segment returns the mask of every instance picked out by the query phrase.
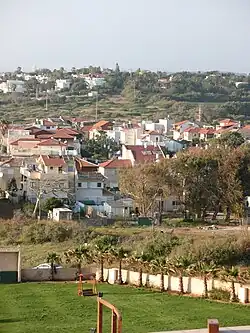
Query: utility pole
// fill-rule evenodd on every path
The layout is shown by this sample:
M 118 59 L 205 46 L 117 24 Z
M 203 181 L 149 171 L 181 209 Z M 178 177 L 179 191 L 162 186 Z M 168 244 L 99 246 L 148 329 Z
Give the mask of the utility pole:
M 46 93 L 46 101 L 45 108 L 47 112 L 48 109 L 48 93 Z
M 95 114 L 96 121 L 97 123 L 98 117 L 98 92 L 96 95 L 96 116 Z

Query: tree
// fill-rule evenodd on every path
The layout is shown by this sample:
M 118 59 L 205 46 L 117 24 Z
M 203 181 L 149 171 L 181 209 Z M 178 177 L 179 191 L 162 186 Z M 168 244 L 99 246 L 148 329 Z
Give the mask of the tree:
M 160 221 L 161 220 L 162 206 L 162 199 L 166 197 L 168 193 L 169 187 L 169 176 L 166 171 L 163 165 L 156 163 L 154 164 L 145 164 L 136 166 L 132 168 L 128 168 L 120 170 L 119 179 L 119 188 L 122 193 L 128 196 L 133 199 L 135 204 L 138 209 L 141 216 L 152 216 L 154 211 L 159 208 Z
M 194 272 L 194 274 L 202 277 L 203 278 L 204 288 L 204 297 L 207 298 L 208 298 L 208 288 L 207 283 L 209 279 L 214 277 L 218 271 L 218 267 L 212 262 L 209 263 L 209 264 L 203 261 L 199 261 L 192 265 L 191 264 L 190 270 Z
M 235 290 L 235 283 L 239 282 L 242 278 L 241 273 L 239 268 L 234 266 L 230 266 L 232 267 L 227 267 L 222 269 L 221 274 L 222 281 L 223 280 L 231 283 L 230 294 L 231 292 L 230 300 L 233 302 L 237 301 L 237 298 Z
M 239 132 L 225 132 L 219 139 L 219 143 L 232 148 L 236 148 L 242 145 L 245 141 L 245 140 L 241 133 Z
M 191 258 L 188 256 L 177 256 L 171 259 L 170 260 L 170 272 L 171 272 L 179 277 L 179 291 L 182 295 L 184 292 L 183 278 L 184 274 L 190 273 L 190 269 L 192 264 L 193 263 Z
M 129 251 L 123 247 L 121 246 L 117 247 L 111 247 L 109 251 L 109 253 L 113 259 L 118 260 L 119 265 L 118 272 L 118 284 L 120 284 L 121 285 L 123 283 L 122 278 L 122 264 L 125 259 L 128 259 L 129 253 Z
M 51 268 L 51 279 L 53 282 L 54 278 L 54 274 L 56 274 L 56 265 L 61 263 L 61 259 L 59 255 L 57 253 L 53 252 L 52 253 L 48 253 L 47 258 L 47 262 L 50 264 Z
M 169 265 L 168 260 L 164 257 L 159 257 L 154 259 L 150 262 L 153 272 L 159 273 L 160 275 L 160 291 L 163 292 L 164 292 L 165 288 L 164 283 L 164 274 L 168 271 Z
M 43 205 L 43 208 L 46 212 L 53 211 L 54 208 L 59 208 L 63 206 L 63 204 L 61 200 L 57 198 L 53 197 L 47 199 L 46 200 Z
M 100 131 L 98 135 L 93 139 L 86 140 L 82 146 L 82 150 L 81 153 L 83 157 L 90 157 L 94 160 L 105 161 L 111 158 L 116 153 L 120 150 L 120 146 L 116 142 L 114 139 L 109 138 L 105 132 Z
M 104 282 L 104 264 L 105 260 L 107 260 L 110 255 L 110 251 L 111 247 L 116 245 L 117 243 L 117 239 L 116 237 L 104 235 L 97 238 L 95 240 L 93 244 L 94 245 L 93 250 L 93 252 L 94 260 L 99 263 L 100 269 L 100 275 L 99 280 L 100 282 Z
M 66 261 L 66 263 L 75 263 L 77 267 L 77 273 L 78 275 L 81 274 L 82 263 L 84 262 L 88 263 L 90 261 L 91 257 L 91 253 L 88 244 L 84 244 L 86 245 L 82 245 L 74 249 L 66 251 L 64 254 Z
M 1 144 L 2 144 L 6 133 L 8 130 L 9 126 L 9 122 L 5 119 L 1 119 L 0 122 L 0 128 L 1 140 Z
M 139 270 L 138 287 L 142 287 L 143 284 L 142 279 L 143 270 L 144 268 L 149 266 L 150 257 L 148 256 L 146 252 L 143 251 L 141 252 L 136 251 L 131 254 L 130 259 L 129 257 L 132 267 L 135 263 L 135 267 Z

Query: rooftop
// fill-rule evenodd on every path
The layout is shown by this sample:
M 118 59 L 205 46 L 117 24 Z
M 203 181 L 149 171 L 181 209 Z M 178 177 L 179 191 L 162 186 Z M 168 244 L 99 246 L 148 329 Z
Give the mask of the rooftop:
M 131 167 L 132 165 L 130 160 L 128 159 L 112 159 L 99 164 L 99 167 L 108 168 L 112 169 L 112 168 L 116 169 L 117 168 L 124 168 Z
M 45 166 L 54 167 L 61 167 L 65 165 L 66 164 L 64 158 L 63 158 L 59 156 L 53 156 L 45 155 L 41 155 L 39 159 L 40 160 L 42 161 Z

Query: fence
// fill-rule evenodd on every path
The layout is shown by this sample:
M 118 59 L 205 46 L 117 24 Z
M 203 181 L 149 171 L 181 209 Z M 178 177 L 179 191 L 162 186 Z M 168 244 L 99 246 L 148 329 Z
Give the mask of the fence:
M 46 281 L 50 281 L 52 277 L 51 274 L 51 269 L 35 269 L 29 268 L 27 269 L 22 269 L 21 272 L 21 281 L 26 282 L 28 281 L 33 282 Z M 77 275 L 77 269 L 75 268 L 59 268 L 61 269 L 57 269 L 55 274 L 53 274 L 53 280 L 56 281 L 74 281 Z M 81 269 L 81 273 L 88 279 L 94 274 L 96 273 L 96 268 L 94 267 L 85 267 Z
M 202 296 L 204 293 L 204 284 L 203 280 L 195 277 L 183 277 L 184 292 L 192 294 L 198 296 Z M 151 274 L 143 273 L 142 276 L 142 282 L 143 286 L 154 288 L 160 288 L 161 284 L 161 278 L 160 274 L 155 275 Z M 130 271 L 128 270 L 122 270 L 122 279 L 123 283 L 129 284 L 133 285 L 138 286 L 139 282 L 139 272 Z M 179 292 L 179 277 L 164 275 L 164 290 Z M 231 284 L 217 279 L 209 279 L 207 282 L 209 291 L 215 288 L 221 288 L 230 292 Z M 116 283 L 118 279 L 118 268 L 112 268 L 110 269 L 104 269 L 104 280 L 112 284 Z M 248 302 L 248 294 L 249 294 L 248 290 L 245 286 L 241 286 L 239 283 L 235 283 L 235 288 L 236 294 L 241 302 L 244 303 Z M 98 270 L 96 277 L 98 281 L 100 274 Z
M 122 333 L 122 319 L 121 315 L 117 309 L 116 307 L 99 297 L 97 297 L 98 308 L 97 319 L 97 333 L 103 333 L 103 306 L 104 306 L 108 308 L 112 311 L 111 318 L 111 333 Z

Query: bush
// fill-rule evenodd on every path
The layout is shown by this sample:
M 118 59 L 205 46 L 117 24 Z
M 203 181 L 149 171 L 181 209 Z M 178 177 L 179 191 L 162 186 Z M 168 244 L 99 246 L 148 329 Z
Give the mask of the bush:
M 209 293 L 209 298 L 213 300 L 218 300 L 226 302 L 229 302 L 230 300 L 230 292 L 221 288 L 213 288 Z

